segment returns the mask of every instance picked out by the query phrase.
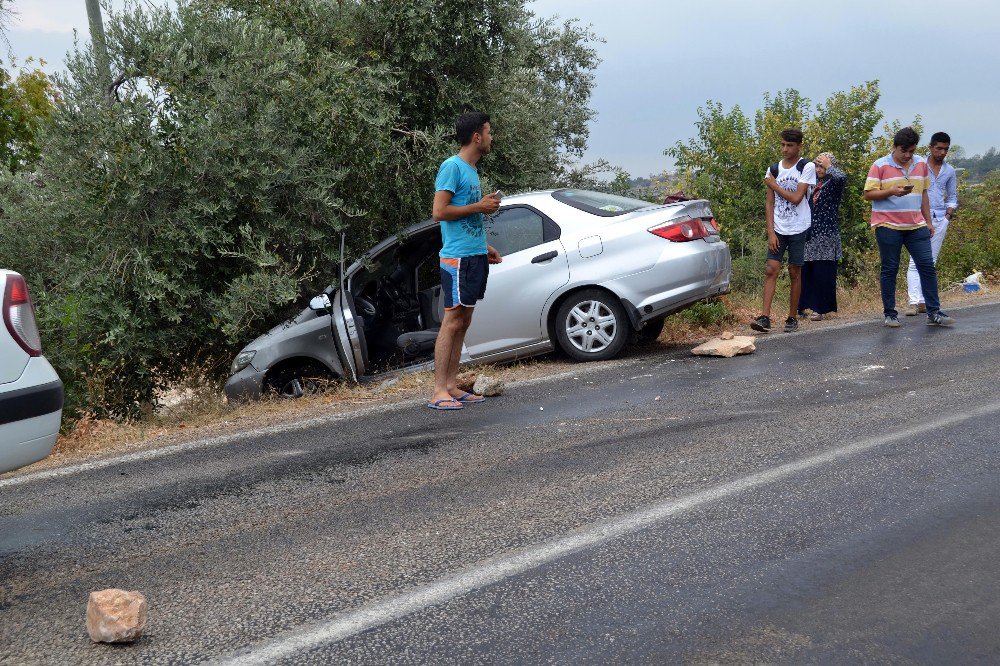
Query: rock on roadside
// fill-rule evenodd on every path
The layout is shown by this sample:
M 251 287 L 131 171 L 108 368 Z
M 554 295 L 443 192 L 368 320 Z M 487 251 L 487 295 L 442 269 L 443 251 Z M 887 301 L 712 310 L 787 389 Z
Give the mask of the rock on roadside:
M 148 604 L 144 595 L 136 591 L 127 591 L 111 588 L 90 593 L 87 606 L 86 623 L 88 633 L 93 642 L 117 643 L 132 642 L 140 638 L 147 622 Z
M 481 375 L 476 380 L 473 388 L 473 392 L 480 395 L 491 397 L 500 395 L 504 392 L 506 387 L 505 383 L 502 379 Z
M 468 371 L 457 374 L 456 378 L 457 382 L 457 389 L 467 392 L 474 392 L 474 387 L 477 380 L 477 373 Z
M 732 339 L 716 338 L 710 340 L 692 350 L 693 355 L 710 356 L 716 356 L 730 358 L 737 355 L 753 353 L 756 349 L 755 342 L 756 338 L 751 336 L 733 336 Z

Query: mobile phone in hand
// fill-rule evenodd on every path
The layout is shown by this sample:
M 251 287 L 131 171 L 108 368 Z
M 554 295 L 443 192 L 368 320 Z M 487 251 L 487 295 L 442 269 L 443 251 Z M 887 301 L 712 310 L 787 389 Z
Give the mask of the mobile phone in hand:
M 912 184 L 908 184 L 903 186 L 904 191 L 908 192 L 908 193 L 912 191 L 914 187 Z

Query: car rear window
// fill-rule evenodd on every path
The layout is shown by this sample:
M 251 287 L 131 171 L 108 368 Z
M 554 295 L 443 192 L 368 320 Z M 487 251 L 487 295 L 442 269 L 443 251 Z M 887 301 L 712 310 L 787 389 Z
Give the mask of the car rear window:
M 605 193 L 587 190 L 571 189 L 562 189 L 553 192 L 552 196 L 557 200 L 580 210 L 602 217 L 613 217 L 657 205 L 646 201 Z

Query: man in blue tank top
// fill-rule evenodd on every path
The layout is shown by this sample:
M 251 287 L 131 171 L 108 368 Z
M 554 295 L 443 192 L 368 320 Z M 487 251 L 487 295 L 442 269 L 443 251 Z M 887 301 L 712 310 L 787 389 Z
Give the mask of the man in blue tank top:
M 440 223 L 443 245 L 440 255 L 440 269 L 445 312 L 435 347 L 435 390 L 427 407 L 440 410 L 459 410 L 467 403 L 482 402 L 484 397 L 457 389 L 457 371 L 466 332 L 471 324 L 475 304 L 484 297 L 490 264 L 500 263 L 502 259 L 497 250 L 487 244 L 482 215 L 496 213 L 500 204 L 499 192 L 482 197 L 477 165 L 481 158 L 490 152 L 492 145 L 490 117 L 485 113 L 471 112 L 460 115 L 456 121 L 456 134 L 461 147 L 458 154 L 443 161 L 436 179 L 432 218 Z

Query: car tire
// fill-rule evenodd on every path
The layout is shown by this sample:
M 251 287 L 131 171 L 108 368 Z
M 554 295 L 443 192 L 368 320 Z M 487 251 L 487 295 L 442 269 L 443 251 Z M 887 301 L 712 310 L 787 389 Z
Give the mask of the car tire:
M 586 289 L 570 295 L 558 308 L 554 324 L 557 345 L 564 354 L 578 361 L 598 361 L 612 358 L 621 352 L 632 333 L 624 307 L 614 295 L 600 289 Z
M 265 393 L 284 399 L 295 399 L 321 393 L 331 378 L 327 370 L 317 364 L 300 364 L 302 365 L 287 366 L 269 374 L 265 380 Z
M 665 317 L 649 320 L 637 333 L 637 336 L 639 344 L 650 344 L 657 341 L 661 334 L 665 326 Z

